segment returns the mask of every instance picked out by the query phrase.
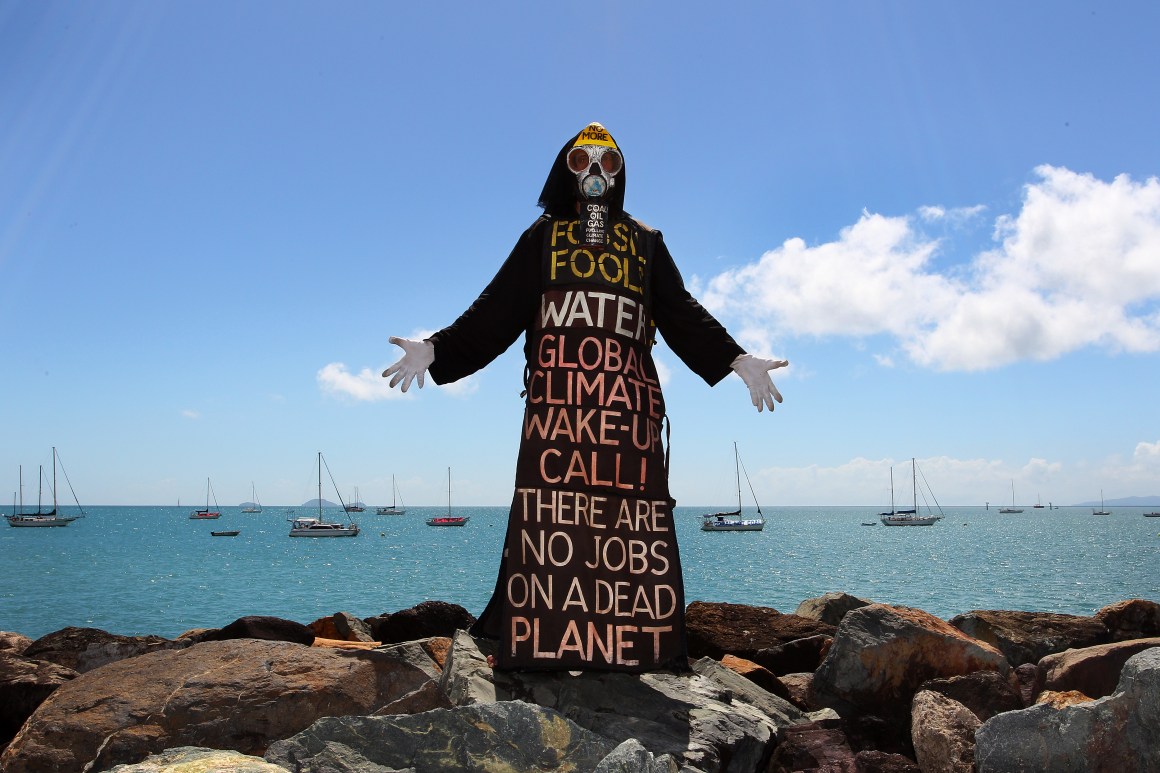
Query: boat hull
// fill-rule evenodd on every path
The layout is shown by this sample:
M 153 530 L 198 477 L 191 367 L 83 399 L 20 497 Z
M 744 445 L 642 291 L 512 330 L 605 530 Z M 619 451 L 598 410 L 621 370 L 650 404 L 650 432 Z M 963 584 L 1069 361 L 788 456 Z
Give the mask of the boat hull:
M 735 521 L 715 522 L 707 521 L 702 524 L 701 529 L 703 531 L 715 532 L 732 531 L 762 531 L 764 526 L 764 521 L 748 520 Z
M 940 519 L 937 517 L 912 517 L 882 516 L 880 520 L 884 526 L 931 526 Z
M 454 527 L 465 526 L 470 519 L 470 516 L 464 517 L 455 517 L 440 517 L 430 518 L 425 521 L 428 526 L 445 527 Z
M 40 516 L 6 516 L 6 519 L 11 527 L 35 528 L 56 527 L 61 527 L 66 526 L 77 518 L 73 517 Z
M 376 512 L 379 515 L 405 515 L 407 509 L 403 508 L 385 507 L 379 507 Z
M 360 530 L 357 528 L 340 527 L 336 528 L 316 528 L 292 529 L 289 534 L 290 537 L 354 537 L 358 535 Z

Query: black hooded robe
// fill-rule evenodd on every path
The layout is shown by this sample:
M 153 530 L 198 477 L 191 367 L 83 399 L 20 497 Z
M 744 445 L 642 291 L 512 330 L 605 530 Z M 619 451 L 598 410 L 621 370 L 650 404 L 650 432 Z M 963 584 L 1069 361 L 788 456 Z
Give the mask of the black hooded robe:
M 476 372 L 525 334 L 525 408 L 513 498 L 495 592 L 471 633 L 500 640 L 497 669 L 642 671 L 687 668 L 683 583 L 668 483 L 667 452 L 661 434 L 666 411 L 651 351 L 655 328 L 686 365 L 712 386 L 727 375 L 734 358 L 744 351 L 688 292 L 661 236 L 618 209 L 610 216 L 607 245 L 583 244 L 583 224 L 578 215 L 560 217 L 548 212 L 526 230 L 489 286 L 456 322 L 430 337 L 436 354 L 429 371 L 436 384 L 448 383 Z

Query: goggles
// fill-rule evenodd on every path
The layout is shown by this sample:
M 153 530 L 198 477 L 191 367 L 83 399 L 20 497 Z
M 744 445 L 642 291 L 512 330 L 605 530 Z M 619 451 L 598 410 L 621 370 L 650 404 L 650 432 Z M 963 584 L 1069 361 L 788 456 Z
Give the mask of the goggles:
M 568 168 L 574 173 L 580 174 L 588 171 L 593 164 L 598 164 L 603 172 L 610 176 L 614 176 L 620 172 L 623 166 L 623 161 L 619 152 L 613 148 L 597 146 L 576 146 L 567 155 Z

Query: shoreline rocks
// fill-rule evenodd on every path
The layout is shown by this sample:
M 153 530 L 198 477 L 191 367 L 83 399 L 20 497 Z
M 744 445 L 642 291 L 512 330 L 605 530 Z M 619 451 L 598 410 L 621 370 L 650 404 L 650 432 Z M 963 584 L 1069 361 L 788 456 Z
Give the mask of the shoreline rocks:
M 1116 770 L 1160 769 L 1160 754 L 1148 743 L 1160 726 L 1160 603 L 1136 598 L 1109 605 L 1090 617 L 978 609 L 945 621 L 916 609 L 880 604 L 841 593 L 804 601 L 793 614 L 736 604 L 693 602 L 687 612 L 691 661 L 688 673 L 499 672 L 487 665 L 496 643 L 472 638 L 464 629 L 474 620 L 462 607 L 438 601 L 362 620 L 341 611 L 307 625 L 275 618 L 246 617 L 223 627 L 177 637 L 121 637 L 94 629 L 67 628 L 31 642 L 17 632 L 0 632 L 0 755 L 0 768 L 9 773 L 40 771 L 161 771 L 187 763 L 207 769 L 322 771 L 525 770 L 734 772 L 1083 770 L 1082 751 L 1096 749 Z

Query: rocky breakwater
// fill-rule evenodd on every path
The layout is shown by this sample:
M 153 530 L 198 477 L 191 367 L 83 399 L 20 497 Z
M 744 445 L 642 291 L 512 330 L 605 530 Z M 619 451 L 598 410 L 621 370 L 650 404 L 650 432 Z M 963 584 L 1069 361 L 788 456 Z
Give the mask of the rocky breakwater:
M 768 773 L 785 771 L 1160 770 L 1160 751 L 1150 740 L 1160 728 L 1160 604 L 1143 600 L 1122 601 L 1088 617 L 1026 612 L 975 611 L 944 621 L 920 610 L 868 602 L 840 593 L 804 601 L 792 615 L 752 606 L 695 602 L 688 608 L 690 671 L 642 674 L 496 672 L 487 665 L 494 644 L 465 634 L 472 618 L 462 607 L 436 602 L 364 620 L 342 612 L 307 625 L 269 618 L 243 618 L 221 629 L 190 632 L 176 639 L 121 637 L 91 629 L 66 629 L 33 642 L 17 634 L 0 634 L 0 732 L 8 728 L 0 766 L 5 772 L 210 770 L 295 771 L 658 771 Z

